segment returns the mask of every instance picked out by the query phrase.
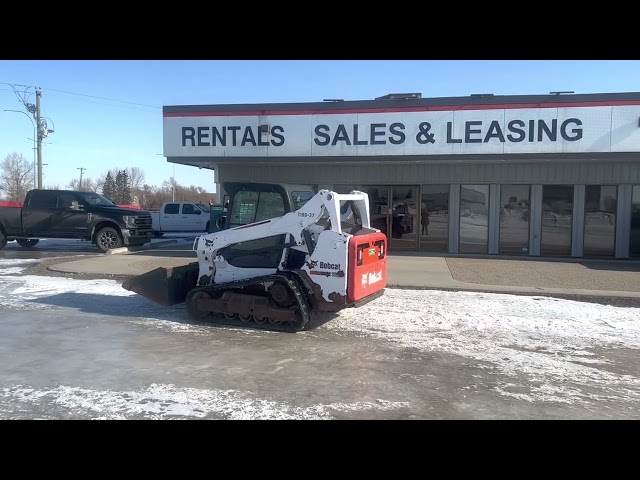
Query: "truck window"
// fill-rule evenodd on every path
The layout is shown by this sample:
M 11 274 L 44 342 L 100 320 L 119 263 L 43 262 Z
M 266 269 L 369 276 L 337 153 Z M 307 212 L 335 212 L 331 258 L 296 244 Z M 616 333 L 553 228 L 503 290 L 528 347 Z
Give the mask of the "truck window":
M 177 204 L 171 203 L 173 204 L 168 204 L 165 206 L 164 213 L 167 214 L 178 214 L 179 212 L 179 204 Z
M 54 191 L 39 191 L 32 193 L 29 202 L 29 207 L 36 209 L 55 209 L 57 201 L 57 193 Z
M 68 193 L 62 193 L 58 195 L 57 208 L 60 209 L 67 209 L 71 206 L 72 202 L 77 201 L 77 199 L 74 194 Z
M 182 214 L 196 214 L 196 208 L 191 204 L 183 204 L 182 209 Z

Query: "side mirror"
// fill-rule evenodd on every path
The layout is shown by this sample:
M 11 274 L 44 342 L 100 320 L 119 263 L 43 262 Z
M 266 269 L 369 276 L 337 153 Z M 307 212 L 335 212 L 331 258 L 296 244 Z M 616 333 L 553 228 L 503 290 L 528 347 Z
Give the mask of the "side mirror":
M 224 229 L 226 218 L 225 216 L 219 216 L 216 220 L 216 227 L 220 230 Z

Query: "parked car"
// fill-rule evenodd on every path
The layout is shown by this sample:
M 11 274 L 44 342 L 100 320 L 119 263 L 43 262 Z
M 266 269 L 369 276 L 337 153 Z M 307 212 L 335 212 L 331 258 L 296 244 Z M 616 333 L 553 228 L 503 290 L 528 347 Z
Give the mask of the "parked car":
M 165 202 L 162 206 L 159 212 L 151 212 L 153 233 L 157 237 L 169 232 L 209 232 L 210 224 L 210 210 L 209 206 L 202 203 L 194 202 Z
M 23 247 L 34 247 L 42 238 L 58 238 L 81 239 L 91 241 L 102 252 L 125 245 L 129 246 L 140 245 L 150 242 L 153 234 L 151 214 L 145 211 L 119 207 L 98 193 L 66 190 L 32 190 L 27 193 L 22 207 L 0 207 L 0 249 L 13 240 Z

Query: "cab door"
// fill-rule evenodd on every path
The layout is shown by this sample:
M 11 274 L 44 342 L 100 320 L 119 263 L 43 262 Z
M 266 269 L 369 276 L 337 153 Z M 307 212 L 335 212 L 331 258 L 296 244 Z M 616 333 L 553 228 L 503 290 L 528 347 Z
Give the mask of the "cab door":
M 171 232 L 180 231 L 181 226 L 180 221 L 180 203 L 167 203 L 164 207 L 162 212 L 160 212 L 160 222 L 161 228 L 163 232 Z
M 77 237 L 79 232 L 87 231 L 90 220 L 89 213 L 85 211 L 85 206 L 72 192 L 61 192 L 57 197 L 56 209 L 53 215 L 52 224 L 52 230 L 55 235 L 61 237 Z
M 57 199 L 57 192 L 44 190 L 32 192 L 28 205 L 23 205 L 22 212 L 23 230 L 26 235 L 43 236 L 47 236 L 52 235 L 52 219 L 55 212 Z
M 193 204 L 189 203 L 184 203 L 181 208 L 180 223 L 181 227 L 181 231 L 196 231 L 198 232 L 205 231 L 206 224 L 208 217 L 203 211 Z

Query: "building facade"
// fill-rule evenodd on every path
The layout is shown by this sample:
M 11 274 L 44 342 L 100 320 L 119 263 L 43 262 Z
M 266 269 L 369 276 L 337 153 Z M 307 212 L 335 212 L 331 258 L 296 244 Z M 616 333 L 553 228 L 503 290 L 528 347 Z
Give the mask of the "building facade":
M 514 96 L 480 96 L 441 98 L 388 98 L 373 100 L 286 104 L 164 106 L 164 154 L 168 161 L 213 170 L 216 182 L 245 181 L 306 184 L 343 193 L 356 189 L 369 193 L 373 225 L 387 233 L 390 250 L 408 250 L 428 252 L 620 259 L 640 257 L 640 93 Z

